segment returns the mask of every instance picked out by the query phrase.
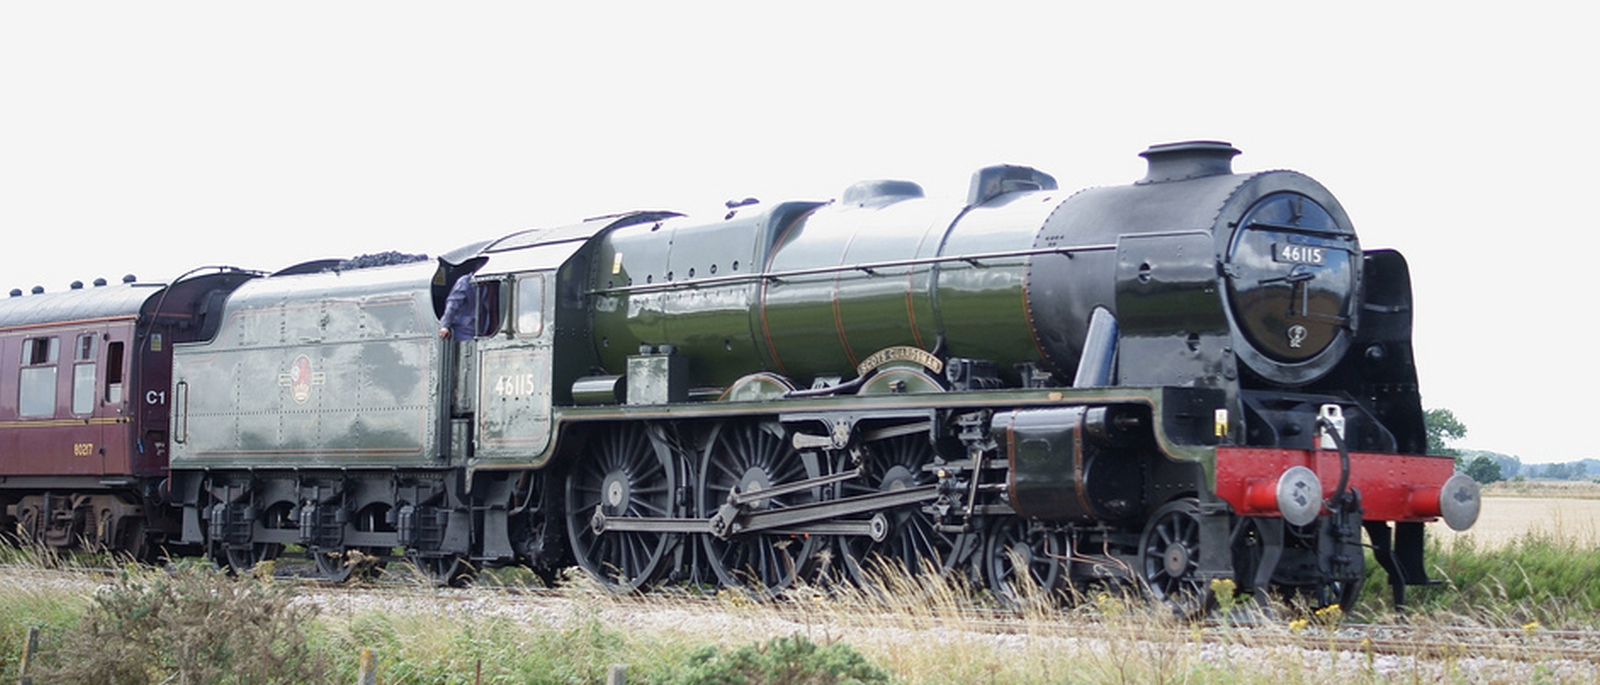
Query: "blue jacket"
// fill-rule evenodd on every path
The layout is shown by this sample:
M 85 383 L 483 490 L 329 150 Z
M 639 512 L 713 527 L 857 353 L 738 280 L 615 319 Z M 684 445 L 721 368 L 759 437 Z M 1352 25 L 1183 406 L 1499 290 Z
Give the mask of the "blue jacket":
M 470 340 L 474 338 L 476 329 L 475 320 L 477 294 L 470 275 L 463 275 L 456 280 L 448 295 L 445 309 L 441 317 L 441 328 L 449 328 L 453 340 Z

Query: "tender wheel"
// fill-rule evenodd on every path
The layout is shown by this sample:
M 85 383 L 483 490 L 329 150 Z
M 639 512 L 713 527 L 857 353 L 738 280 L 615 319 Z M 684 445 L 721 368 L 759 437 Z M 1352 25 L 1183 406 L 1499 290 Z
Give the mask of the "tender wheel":
M 587 451 L 578 457 L 566 481 L 567 520 L 568 536 L 579 564 L 593 577 L 614 591 L 628 591 L 646 587 L 662 573 L 673 534 L 638 531 L 608 531 L 597 534 L 592 524 L 597 512 L 606 517 L 665 518 L 673 516 L 673 498 L 677 488 L 676 473 L 667 450 L 654 445 L 641 426 L 619 425 L 592 435 Z
M 313 549 L 307 551 L 315 563 L 319 577 L 328 582 L 343 582 L 353 577 L 372 577 L 382 567 L 385 549 L 372 547 L 343 547 L 339 548 Z M 360 532 L 393 531 L 386 521 L 389 507 L 381 502 L 365 506 L 355 517 L 355 529 Z
M 1200 527 L 1198 503 L 1192 499 L 1181 499 L 1169 503 L 1156 510 L 1148 522 L 1141 538 L 1139 550 L 1139 566 L 1142 578 L 1152 594 L 1173 608 L 1179 615 L 1187 617 L 1197 616 L 1205 610 L 1210 600 L 1210 589 L 1199 579 Z
M 213 544 L 213 560 L 231 573 L 237 575 L 250 573 L 257 564 L 275 559 L 283 552 L 283 545 L 278 543 L 236 543 L 218 542 Z M 279 529 L 293 526 L 288 515 L 293 505 L 286 503 L 281 503 L 267 509 L 262 515 L 261 522 L 264 528 Z
M 862 586 L 876 585 L 875 578 L 885 571 L 895 572 L 901 569 L 914 574 L 922 572 L 927 566 L 943 569 L 957 543 L 953 536 L 936 530 L 934 519 L 918 505 L 909 505 L 886 511 L 887 534 L 881 542 L 865 536 L 840 537 L 839 556 L 853 581 Z M 872 442 L 867 445 L 862 477 L 843 484 L 841 497 L 896 491 L 933 483 L 937 478 L 922 468 L 933 462 L 934 453 L 925 436 L 909 435 Z M 851 464 L 838 464 L 840 470 L 854 468 Z
M 349 562 L 346 551 L 342 549 L 308 551 L 314 561 L 319 579 L 329 582 L 339 583 L 349 579 L 353 572 L 354 564 Z
M 707 519 L 716 514 L 734 490 L 749 495 L 776 486 L 819 477 L 817 460 L 805 460 L 790 444 L 780 426 L 772 424 L 726 423 L 719 426 L 702 459 L 697 494 L 698 517 Z M 795 580 L 799 568 L 811 558 L 817 546 L 817 538 L 811 536 L 756 533 L 723 539 L 712 535 L 702 536 L 707 557 L 719 581 L 726 586 L 744 586 L 759 597 L 768 597 L 788 587 Z M 817 488 L 809 491 L 760 499 L 746 506 L 753 512 L 776 510 L 816 501 L 821 496 Z
M 421 575 L 438 587 L 462 587 L 472 576 L 471 567 L 464 559 L 455 555 L 443 555 L 427 556 L 411 555 L 406 558 Z
M 212 555 L 217 563 L 235 575 L 250 573 L 257 564 L 275 559 L 282 553 L 282 545 L 274 543 L 257 543 L 231 544 L 223 543 L 221 553 Z
M 1010 607 L 1025 607 L 1033 597 L 1051 598 L 1058 589 L 1063 577 L 1066 541 L 1062 535 L 1031 525 L 1026 520 L 1016 519 L 996 522 L 987 538 L 983 558 L 983 580 L 998 599 Z

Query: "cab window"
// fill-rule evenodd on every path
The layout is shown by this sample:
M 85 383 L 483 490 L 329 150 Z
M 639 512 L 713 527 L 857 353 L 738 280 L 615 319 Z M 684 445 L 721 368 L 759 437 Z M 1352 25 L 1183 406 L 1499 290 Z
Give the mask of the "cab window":
M 542 274 L 534 274 L 520 277 L 517 281 L 515 303 L 515 319 L 516 331 L 523 335 L 536 337 L 542 333 L 544 293 L 544 278 Z

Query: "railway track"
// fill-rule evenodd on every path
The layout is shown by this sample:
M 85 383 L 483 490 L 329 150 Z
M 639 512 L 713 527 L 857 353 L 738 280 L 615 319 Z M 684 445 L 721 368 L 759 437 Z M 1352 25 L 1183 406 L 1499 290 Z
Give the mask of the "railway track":
M 1156 645 L 1176 651 L 1299 650 L 1308 657 L 1370 664 L 1381 658 L 1433 663 L 1485 660 L 1506 664 L 1575 664 L 1600 674 L 1600 631 L 1470 625 L 1417 617 L 1398 623 L 1318 622 L 1277 617 L 1185 623 L 1157 618 L 1158 613 L 1135 610 L 1126 615 L 1106 615 L 1087 610 L 1064 610 L 1058 617 L 970 607 L 951 608 L 936 601 L 889 606 L 871 601 L 830 598 L 819 592 L 807 599 L 758 603 L 738 593 L 703 594 L 688 589 L 659 591 L 645 595 L 612 595 L 583 581 L 553 588 L 518 583 L 477 585 L 466 588 L 435 588 L 400 570 L 352 583 L 333 584 L 301 577 L 292 565 L 278 569 L 277 581 L 300 583 L 302 595 L 335 614 L 371 610 L 407 611 L 410 606 L 459 607 L 472 613 L 491 611 L 510 617 L 541 616 L 545 621 L 589 610 L 629 628 L 689 629 L 698 623 L 725 624 L 735 619 L 778 634 L 801 627 L 824 627 L 831 633 L 872 635 L 887 632 L 953 635 L 982 640 L 1004 636 L 1018 642 L 1098 640 L 1111 645 Z M 0 575 L 21 574 L 91 587 L 115 576 L 119 569 L 88 567 L 51 568 L 0 563 Z

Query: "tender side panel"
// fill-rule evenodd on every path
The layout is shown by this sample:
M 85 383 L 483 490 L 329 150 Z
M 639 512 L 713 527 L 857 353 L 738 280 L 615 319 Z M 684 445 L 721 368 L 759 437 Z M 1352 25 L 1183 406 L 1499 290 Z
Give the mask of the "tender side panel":
M 375 284 L 367 290 L 322 297 L 295 297 L 293 291 L 274 304 L 252 300 L 231 312 L 213 345 L 184 346 L 174 362 L 179 421 L 175 429 L 174 463 L 204 460 L 210 464 L 275 464 L 286 458 L 308 465 L 411 463 L 432 458 L 437 449 L 438 402 L 443 401 L 437 371 L 443 352 L 423 280 L 414 289 L 402 284 Z

